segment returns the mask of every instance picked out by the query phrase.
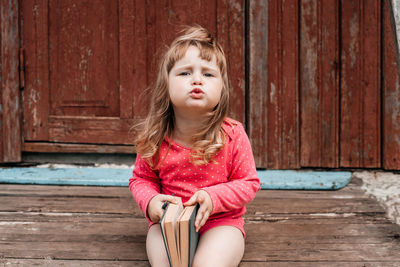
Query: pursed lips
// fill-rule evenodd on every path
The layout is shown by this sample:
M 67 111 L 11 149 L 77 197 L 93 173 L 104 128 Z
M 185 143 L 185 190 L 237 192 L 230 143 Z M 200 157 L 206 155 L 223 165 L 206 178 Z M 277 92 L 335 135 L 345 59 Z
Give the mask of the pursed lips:
M 204 93 L 205 92 L 201 89 L 199 88 L 195 88 L 190 91 L 190 96 L 195 99 L 201 99 L 203 97 Z
M 199 94 L 204 93 L 203 90 L 202 90 L 199 88 L 195 88 L 189 92 L 192 93 Z

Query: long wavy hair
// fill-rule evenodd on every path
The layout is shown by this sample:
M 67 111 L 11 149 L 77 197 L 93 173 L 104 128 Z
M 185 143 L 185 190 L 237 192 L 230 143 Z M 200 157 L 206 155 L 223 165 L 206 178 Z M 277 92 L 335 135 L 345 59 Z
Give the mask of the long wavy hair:
M 177 37 L 161 58 L 156 82 L 152 90 L 152 95 L 149 113 L 145 119 L 137 125 L 138 129 L 136 137 L 134 141 L 136 151 L 153 169 L 157 169 L 162 159 L 160 159 L 160 151 L 161 145 L 166 136 L 171 136 L 174 129 L 174 113 L 168 90 L 168 81 L 169 73 L 177 61 L 183 58 L 189 46 L 197 47 L 200 51 L 200 57 L 204 60 L 211 61 L 215 55 L 217 65 L 220 71 L 223 83 L 220 101 L 212 111 L 208 113 L 197 134 L 193 136 L 193 146 L 190 153 L 192 163 L 196 165 L 208 164 L 218 152 L 225 145 L 225 136 L 222 129 L 222 124 L 228 113 L 230 84 L 228 79 L 226 58 L 222 47 L 218 44 L 213 36 L 205 29 L 196 25 L 197 26 L 186 27 L 182 35 Z

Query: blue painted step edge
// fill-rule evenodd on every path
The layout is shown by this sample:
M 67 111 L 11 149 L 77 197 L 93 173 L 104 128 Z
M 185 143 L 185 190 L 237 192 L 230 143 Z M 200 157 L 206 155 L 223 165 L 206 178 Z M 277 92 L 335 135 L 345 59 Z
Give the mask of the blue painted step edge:
M 129 179 L 132 175 L 132 169 L 100 168 L 8 168 L 0 169 L 0 183 L 27 184 L 56 185 L 74 185 L 97 186 L 128 186 Z M 268 189 L 303 190 L 337 190 L 346 186 L 350 181 L 352 176 L 351 172 L 328 171 L 303 171 L 281 170 L 258 170 L 257 172 L 261 182 L 261 189 Z

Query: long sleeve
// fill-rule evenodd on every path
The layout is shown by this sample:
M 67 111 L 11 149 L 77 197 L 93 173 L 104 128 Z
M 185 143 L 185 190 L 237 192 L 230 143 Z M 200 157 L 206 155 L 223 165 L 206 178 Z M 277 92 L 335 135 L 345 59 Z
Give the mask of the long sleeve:
M 231 169 L 228 182 L 215 185 L 203 188 L 205 190 L 209 193 L 213 202 L 213 210 L 212 214 L 231 211 L 237 209 L 243 208 L 245 204 L 249 202 L 254 198 L 256 193 L 260 188 L 260 182 L 257 174 L 251 146 L 248 138 L 242 125 L 238 125 L 235 129 L 233 136 L 231 165 Z
M 136 201 L 148 220 L 150 220 L 147 214 L 147 207 L 151 199 L 156 195 L 160 193 L 160 184 L 159 179 L 157 175 L 150 167 L 147 162 L 142 159 L 139 154 L 137 156 L 133 173 L 133 177 L 129 179 L 129 186 L 133 196 Z

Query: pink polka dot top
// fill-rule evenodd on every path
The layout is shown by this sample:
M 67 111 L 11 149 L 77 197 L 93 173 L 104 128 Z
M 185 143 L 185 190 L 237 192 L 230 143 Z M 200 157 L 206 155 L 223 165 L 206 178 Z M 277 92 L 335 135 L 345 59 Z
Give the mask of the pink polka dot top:
M 134 198 L 145 215 L 151 225 L 153 224 L 147 216 L 147 207 L 151 199 L 159 193 L 178 196 L 185 202 L 197 191 L 202 189 L 208 192 L 213 202 L 213 211 L 207 222 L 201 229 L 200 233 L 219 225 L 231 225 L 237 227 L 244 233 L 242 216 L 246 211 L 245 204 L 251 201 L 260 187 L 250 143 L 242 124 L 232 119 L 227 118 L 222 126 L 226 136 L 225 141 L 225 146 L 215 155 L 214 160 L 206 165 L 194 166 L 190 160 L 190 149 L 167 138 L 162 143 L 160 151 L 160 158 L 164 159 L 156 170 L 151 169 L 147 162 L 137 155 L 132 177 L 129 181 L 129 186 Z

